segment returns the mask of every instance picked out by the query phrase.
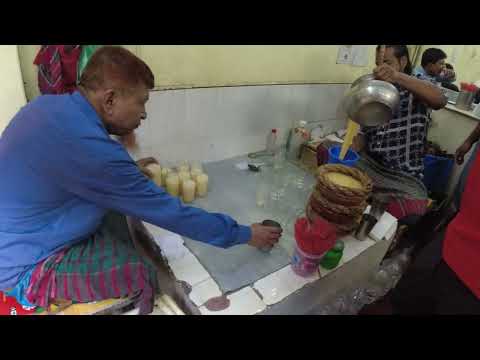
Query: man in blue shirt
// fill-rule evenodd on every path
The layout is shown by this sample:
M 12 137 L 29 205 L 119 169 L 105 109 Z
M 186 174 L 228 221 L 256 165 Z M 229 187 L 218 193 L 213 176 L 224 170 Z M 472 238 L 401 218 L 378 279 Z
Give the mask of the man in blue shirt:
M 436 48 L 429 48 L 422 53 L 421 66 L 415 68 L 413 75 L 417 77 L 421 77 L 426 78 L 430 81 L 434 83 L 441 83 L 444 77 L 449 79 L 452 75 L 450 71 L 447 71 L 446 67 L 445 60 L 447 56 L 443 50 Z
M 241 244 L 262 248 L 277 243 L 281 234 L 281 230 L 256 224 L 249 226 L 240 225 L 229 216 L 183 205 L 179 199 L 171 196 L 145 176 L 121 144 L 109 135 L 125 136 L 133 132 L 146 117 L 145 106 L 154 83 L 153 74 L 146 64 L 128 51 L 120 47 L 105 46 L 95 53 L 82 74 L 78 91 L 70 95 L 52 95 L 40 96 L 19 111 L 0 137 L 0 264 L 0 291 L 10 290 L 24 305 L 46 306 L 55 298 L 84 302 L 128 295 L 142 291 L 151 295 L 155 284 L 155 276 L 150 265 L 136 253 L 130 239 L 125 240 L 125 215 L 138 218 L 189 238 L 225 248 Z M 143 299 L 142 313 L 151 311 L 151 296 Z M 110 216 L 112 211 L 122 216 Z

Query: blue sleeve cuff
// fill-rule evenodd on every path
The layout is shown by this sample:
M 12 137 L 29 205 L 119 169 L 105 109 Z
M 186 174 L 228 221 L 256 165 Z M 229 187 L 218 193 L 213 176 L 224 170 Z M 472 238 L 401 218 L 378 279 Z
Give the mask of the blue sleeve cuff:
M 245 244 L 249 241 L 251 240 L 252 234 L 251 228 L 249 226 L 239 225 L 238 234 L 237 233 L 237 238 L 234 245 L 241 244 Z

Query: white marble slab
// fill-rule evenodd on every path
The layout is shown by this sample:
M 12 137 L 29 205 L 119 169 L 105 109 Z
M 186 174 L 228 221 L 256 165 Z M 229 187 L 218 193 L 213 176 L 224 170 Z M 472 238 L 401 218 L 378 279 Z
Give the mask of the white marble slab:
M 311 276 L 307 278 L 296 275 L 290 265 L 289 265 L 261 279 L 254 283 L 254 287 L 261 295 L 265 304 L 270 305 L 277 303 L 309 283 L 313 282 L 319 279 L 319 275 L 317 271 Z
M 369 235 L 373 240 L 378 241 L 382 240 L 391 232 L 391 228 L 397 223 L 397 219 L 389 213 L 388 212 L 384 212 L 382 216 L 372 229 Z
M 230 305 L 227 309 L 220 311 L 210 311 L 204 306 L 200 307 L 200 311 L 202 315 L 253 315 L 263 311 L 266 309 L 266 305 L 255 292 L 251 287 L 246 287 L 238 291 L 227 296 L 230 301 Z
M 354 236 L 349 235 L 342 238 L 345 246 L 342 259 L 342 263 L 347 263 L 367 249 L 371 246 L 375 244 L 375 241 L 368 239 L 361 241 L 357 240 Z
M 221 296 L 222 294 L 219 287 L 216 283 L 212 278 L 209 278 L 193 286 L 191 293 L 189 295 L 190 300 L 198 307 L 202 305 L 211 298 Z
M 162 253 L 167 259 L 169 263 L 178 261 L 191 253 L 186 246 L 184 246 L 183 238 L 176 234 L 170 235 L 153 235 L 155 241 L 162 251 Z
M 193 287 L 197 284 L 210 278 L 210 275 L 192 253 L 188 252 L 189 253 L 177 260 L 168 263 L 169 264 L 177 280 L 185 281 Z
M 390 239 L 394 237 L 396 233 L 398 226 L 398 221 L 396 221 L 390 228 L 385 235 L 384 239 Z

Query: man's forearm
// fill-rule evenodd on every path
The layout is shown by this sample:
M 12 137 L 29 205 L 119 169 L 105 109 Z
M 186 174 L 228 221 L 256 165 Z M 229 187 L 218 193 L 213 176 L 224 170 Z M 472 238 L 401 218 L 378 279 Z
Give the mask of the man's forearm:
M 396 83 L 410 91 L 430 107 L 436 110 L 443 108 L 447 102 L 446 98 L 438 87 L 432 84 L 427 81 L 421 80 L 403 73 L 398 73 L 396 80 L 395 78 Z
M 479 123 L 472 132 L 466 140 L 465 142 L 468 142 L 473 145 L 475 143 L 480 139 L 480 123 Z

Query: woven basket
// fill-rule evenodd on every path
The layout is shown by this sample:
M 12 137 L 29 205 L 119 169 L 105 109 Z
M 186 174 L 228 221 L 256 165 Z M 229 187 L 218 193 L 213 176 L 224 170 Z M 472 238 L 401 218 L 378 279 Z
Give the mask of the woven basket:
M 360 170 L 342 165 L 330 164 L 320 166 L 317 172 L 317 184 L 316 189 L 323 197 L 336 204 L 348 206 L 364 203 L 371 193 L 373 186 L 372 180 L 364 173 Z M 363 189 L 354 189 L 338 185 L 330 181 L 325 175 L 331 172 L 337 172 L 352 177 L 361 183 Z
M 312 207 L 315 212 L 329 221 L 333 222 L 337 224 L 343 224 L 348 223 L 353 219 L 351 218 L 356 218 L 362 215 L 367 205 L 365 201 L 359 205 L 349 207 L 333 203 L 321 196 L 321 194 L 315 191 L 314 192 L 309 199 L 309 203 Z
M 350 233 L 357 228 L 367 204 L 366 200 L 370 196 L 373 184 L 370 178 L 360 170 L 342 165 L 327 164 L 320 167 L 316 172 L 317 178 L 317 183 L 311 195 L 307 204 L 306 215 L 310 222 L 314 222 L 318 218 L 325 220 L 336 226 L 339 235 L 345 235 Z M 354 189 L 338 185 L 330 181 L 326 176 L 329 172 L 335 172 L 344 174 L 353 178 L 360 182 L 362 189 Z

